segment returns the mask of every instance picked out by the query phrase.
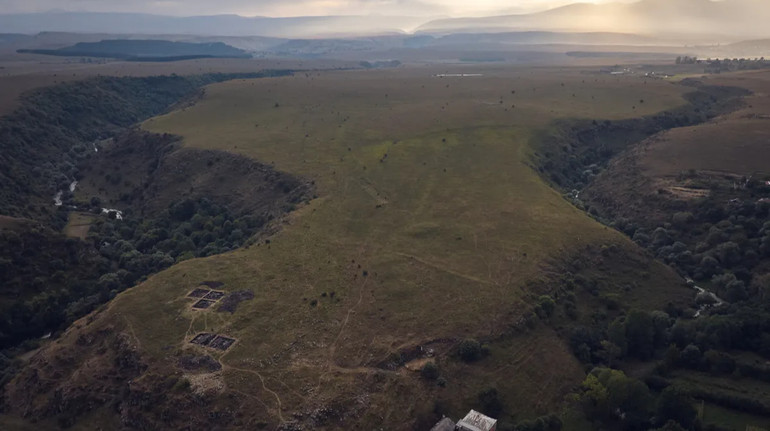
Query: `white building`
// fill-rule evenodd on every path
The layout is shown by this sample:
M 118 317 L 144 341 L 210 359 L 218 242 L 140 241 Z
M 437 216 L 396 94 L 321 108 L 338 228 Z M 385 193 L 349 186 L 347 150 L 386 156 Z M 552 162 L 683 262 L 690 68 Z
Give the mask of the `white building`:
M 458 431 L 496 431 L 497 420 L 484 415 L 472 409 L 462 420 L 457 423 L 455 429 Z

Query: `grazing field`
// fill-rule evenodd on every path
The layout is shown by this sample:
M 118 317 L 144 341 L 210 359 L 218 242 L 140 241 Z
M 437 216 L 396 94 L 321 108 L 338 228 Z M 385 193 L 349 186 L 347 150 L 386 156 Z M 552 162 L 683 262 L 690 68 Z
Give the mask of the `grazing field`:
M 770 428 L 770 421 L 767 417 L 745 413 L 730 409 L 726 409 L 715 404 L 705 402 L 696 404 L 697 408 L 702 408 L 702 420 L 704 424 L 719 426 L 729 430 L 740 431 L 751 430 L 753 426 L 755 430 L 765 430 Z
M 598 264 L 596 277 L 610 286 L 633 285 L 637 288 L 619 299 L 626 306 L 663 307 L 667 302 L 692 296 L 671 270 L 642 256 L 628 239 L 596 222 L 548 187 L 529 165 L 535 133 L 560 118 L 618 119 L 653 113 L 683 104 L 684 86 L 632 76 L 599 75 L 592 69 L 475 66 L 414 67 L 373 71 L 303 72 L 292 77 L 236 81 L 210 86 L 199 104 L 144 122 L 147 131 L 182 135 L 186 147 L 223 150 L 244 155 L 315 182 L 318 197 L 304 204 L 284 220 L 275 220 L 274 233 L 232 253 L 179 263 L 118 296 L 104 311 L 78 323 L 47 354 L 50 358 L 71 355 L 83 331 L 97 334 L 122 330 L 150 365 L 149 377 L 134 380 L 133 389 L 168 375 L 184 378 L 195 393 L 221 393 L 221 408 L 238 408 L 241 423 L 251 427 L 312 420 L 314 429 L 378 429 L 407 430 L 440 409 L 457 417 L 478 404 L 478 393 L 493 386 L 510 409 L 508 419 L 548 412 L 585 377 L 584 371 L 557 330 L 541 324 L 528 331 L 520 324 L 542 295 L 559 291 L 556 260 L 577 256 L 592 247 L 612 246 L 619 256 L 637 256 L 607 269 Z M 255 298 L 241 302 L 233 313 L 194 309 L 189 293 L 205 280 L 220 282 L 222 292 L 253 291 Z M 414 358 L 431 353 L 446 381 L 445 388 L 423 379 L 400 363 Z M 176 364 L 180 354 L 209 354 L 221 362 L 221 370 L 205 374 L 180 371 Z M 469 337 L 488 342 L 489 356 L 473 364 L 464 364 L 453 355 L 460 341 Z M 221 352 L 190 343 L 203 332 L 233 338 L 236 344 Z M 84 373 L 74 372 L 70 381 L 76 385 Z M 480 74 L 440 78 L 436 74 Z
M 69 216 L 68 222 L 64 229 L 64 234 L 70 237 L 74 237 L 82 239 L 86 239 L 92 222 L 94 221 L 95 217 L 94 215 L 88 213 L 72 212 Z
M 710 77 L 704 80 L 705 84 L 743 87 L 754 93 L 745 99 L 746 104 L 744 108 L 701 125 L 670 130 L 657 137 L 646 148 L 640 163 L 646 174 L 653 177 L 674 176 L 689 170 L 720 172 L 741 175 L 770 175 L 770 104 L 770 74 L 766 71 L 753 71 L 730 74 L 726 76 Z
M 737 377 L 733 375 L 715 376 L 707 373 L 685 370 L 678 370 L 672 374 L 674 385 L 692 393 L 694 397 L 698 401 L 696 405 L 699 409 L 702 405 L 702 419 L 704 424 L 713 424 L 736 430 L 743 430 L 750 426 L 766 429 L 770 426 L 770 419 L 766 416 L 745 409 L 746 405 L 750 403 L 757 403 L 768 409 L 767 401 L 770 394 L 770 383 L 745 377 Z M 743 405 L 744 411 L 734 408 L 727 408 L 723 405 L 725 401 L 732 401 L 734 405 Z M 700 401 L 705 394 L 708 398 L 704 402 Z

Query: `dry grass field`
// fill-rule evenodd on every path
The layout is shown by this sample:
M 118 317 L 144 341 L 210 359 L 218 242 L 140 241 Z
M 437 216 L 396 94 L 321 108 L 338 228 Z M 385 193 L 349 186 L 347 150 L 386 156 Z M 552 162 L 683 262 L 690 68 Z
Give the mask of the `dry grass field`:
M 92 223 L 96 217 L 93 214 L 76 212 L 71 212 L 69 215 L 68 222 L 63 231 L 64 234 L 69 237 L 79 238 L 85 240 L 88 234 L 88 232 Z
M 657 137 L 647 146 L 644 154 L 640 159 L 640 164 L 646 175 L 653 177 L 675 176 L 682 172 L 690 170 L 717 172 L 749 176 L 754 175 L 765 176 L 770 174 L 770 73 L 766 71 L 753 71 L 728 74 L 724 76 L 710 76 L 703 80 L 706 84 L 742 87 L 754 93 L 745 99 L 746 104 L 744 108 L 701 125 L 670 130 Z

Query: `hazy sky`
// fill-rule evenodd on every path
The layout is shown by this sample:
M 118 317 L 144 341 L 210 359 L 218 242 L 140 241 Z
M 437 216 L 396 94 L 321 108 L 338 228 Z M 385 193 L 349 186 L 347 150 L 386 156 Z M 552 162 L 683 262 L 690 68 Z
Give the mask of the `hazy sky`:
M 376 13 L 407 16 L 426 15 L 475 16 L 489 14 L 527 12 L 546 9 L 574 2 L 600 3 L 612 0 L 0 0 L 0 13 L 37 12 L 55 10 L 111 12 L 137 12 L 176 15 L 227 14 L 278 16 L 322 15 L 339 14 L 367 14 Z M 629 2 L 634 0 L 614 0 Z

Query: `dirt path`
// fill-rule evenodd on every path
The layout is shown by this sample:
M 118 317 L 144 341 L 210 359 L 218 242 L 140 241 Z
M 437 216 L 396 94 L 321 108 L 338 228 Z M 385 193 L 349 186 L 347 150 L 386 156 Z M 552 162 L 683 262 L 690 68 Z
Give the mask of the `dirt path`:
M 136 343 L 137 347 L 137 349 L 141 349 L 141 343 L 135 332 L 132 324 L 130 320 L 125 316 L 123 316 L 124 320 L 125 320 L 128 327 L 130 333 Z
M 254 370 L 239 368 L 229 365 L 223 364 L 223 368 L 225 371 L 229 370 L 241 372 L 250 374 L 254 375 L 258 377 L 262 385 L 263 389 L 267 392 L 271 393 L 275 397 L 277 404 L 277 408 L 276 412 L 278 418 L 281 423 L 285 423 L 286 422 L 282 414 L 282 401 L 280 397 L 277 393 L 266 386 L 265 380 L 263 376 L 258 372 Z
M 489 285 L 497 285 L 490 281 L 486 280 L 473 276 L 465 274 L 434 264 L 416 256 L 405 253 L 397 252 L 394 254 L 412 259 L 425 265 L 430 267 L 453 275 L 467 280 L 484 284 Z

